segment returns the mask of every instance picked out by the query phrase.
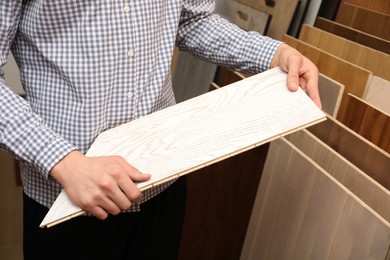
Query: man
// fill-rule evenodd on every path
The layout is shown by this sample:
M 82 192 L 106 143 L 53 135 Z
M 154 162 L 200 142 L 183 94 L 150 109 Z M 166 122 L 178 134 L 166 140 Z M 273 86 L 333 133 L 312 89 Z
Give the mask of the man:
M 278 66 L 288 72 L 288 88 L 293 91 L 301 86 L 319 107 L 320 103 L 317 86 L 318 70 L 312 63 L 291 47 L 253 32 L 245 32 L 212 13 L 214 6 L 213 1 L 204 0 L 96 1 L 61 0 L 1 0 L 0 5 L 0 64 L 4 66 L 10 48 L 18 64 L 27 101 L 23 100 L 9 90 L 4 78 L 0 76 L 0 147 L 7 151 L 20 161 L 24 192 L 24 256 L 28 259 L 176 259 L 178 251 L 185 203 L 185 184 L 182 178 L 141 193 L 134 183 L 147 180 L 151 176 L 140 172 L 123 159 L 116 156 L 89 158 L 83 155 L 100 132 L 175 104 L 171 83 L 170 66 L 174 45 L 201 58 L 235 70 L 253 74 Z M 94 216 L 80 217 L 49 229 L 39 229 L 38 225 L 63 187 L 73 202 Z

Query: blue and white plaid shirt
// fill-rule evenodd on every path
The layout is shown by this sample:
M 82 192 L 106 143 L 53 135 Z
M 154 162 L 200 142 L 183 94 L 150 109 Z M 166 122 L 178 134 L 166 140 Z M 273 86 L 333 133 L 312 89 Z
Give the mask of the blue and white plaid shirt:
M 270 63 L 279 42 L 252 32 L 247 33 L 212 13 L 214 8 L 213 0 L 150 0 L 146 1 L 122 0 L 91 1 L 74 0 L 0 0 L 0 66 L 4 65 L 11 49 L 18 64 L 27 101 L 14 94 L 7 85 L 1 73 L 0 78 L 0 147 L 20 160 L 24 192 L 29 196 L 45 206 L 50 207 L 62 189 L 61 185 L 49 176 L 49 172 L 56 163 L 71 151 L 77 149 L 85 153 L 93 141 L 100 132 L 175 104 L 171 83 L 170 65 L 175 44 L 183 51 L 188 51 L 201 58 L 245 73 L 256 73 L 269 69 Z M 143 201 L 147 200 L 165 188 L 166 184 L 144 192 Z

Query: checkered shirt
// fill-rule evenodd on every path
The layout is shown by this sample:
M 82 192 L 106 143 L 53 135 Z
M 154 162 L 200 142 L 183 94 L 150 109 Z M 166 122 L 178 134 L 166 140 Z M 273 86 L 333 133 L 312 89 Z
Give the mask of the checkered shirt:
M 271 60 L 279 42 L 252 32 L 245 32 L 213 13 L 214 1 L 202 0 L 155 0 L 145 1 L 123 0 L 112 1 L 54 0 L 0 0 L 0 66 L 5 65 L 10 49 L 19 67 L 22 84 L 26 94 L 26 100 L 13 93 L 7 85 L 2 72 L 0 76 L 0 147 L 20 160 L 24 192 L 32 198 L 47 207 L 51 206 L 63 187 L 48 175 L 52 167 L 73 149 L 85 153 L 98 134 L 103 131 L 175 104 L 171 81 L 170 65 L 175 44 L 181 51 L 187 51 L 202 59 L 242 72 L 256 73 L 269 69 Z M 167 183 L 144 192 L 143 201 L 150 199 L 167 187 Z M 140 206 L 136 204 L 129 210 L 137 210 Z

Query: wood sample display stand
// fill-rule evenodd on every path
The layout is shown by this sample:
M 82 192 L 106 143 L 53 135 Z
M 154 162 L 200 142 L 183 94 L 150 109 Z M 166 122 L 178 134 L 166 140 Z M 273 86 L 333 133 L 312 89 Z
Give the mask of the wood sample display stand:
M 388 254 L 390 242 L 390 224 L 356 195 L 339 182 L 316 163 L 283 137 L 272 142 L 269 150 L 260 185 L 242 254 L 241 259 L 255 259 L 259 260 L 280 259 L 352 259 L 356 260 L 377 259 L 385 259 Z

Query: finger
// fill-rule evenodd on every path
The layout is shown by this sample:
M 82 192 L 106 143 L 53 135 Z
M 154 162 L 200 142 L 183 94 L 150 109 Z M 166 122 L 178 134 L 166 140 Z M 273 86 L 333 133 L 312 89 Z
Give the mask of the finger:
M 151 177 L 151 175 L 140 172 L 139 170 L 128 163 L 121 157 L 115 157 L 115 159 L 120 166 L 125 170 L 127 174 L 131 179 L 132 180 L 136 182 L 140 182 L 149 180 Z
M 301 62 L 296 57 L 292 57 L 290 61 L 287 65 L 288 72 L 287 79 L 287 85 L 289 90 L 291 91 L 295 91 L 298 89 L 299 85 L 300 74 Z
M 305 81 L 306 83 L 305 90 L 308 95 L 313 101 L 321 110 L 322 106 L 318 89 L 318 71 L 314 70 L 308 70 L 307 75 L 305 75 Z
M 118 205 L 120 204 L 118 201 L 118 197 L 115 197 L 115 200 L 113 200 L 109 197 L 108 196 L 104 198 L 104 199 L 101 203 L 101 205 L 99 202 L 99 206 L 103 209 L 109 213 L 113 215 L 117 215 L 118 214 L 122 211 L 119 207 Z M 130 208 L 128 207 L 124 209 L 126 209 Z
M 122 178 L 118 180 L 118 184 L 123 193 L 126 194 L 127 198 L 133 202 L 136 202 L 140 200 L 142 195 L 141 191 L 139 189 L 134 182 L 139 182 L 146 181 L 150 179 L 150 174 L 144 174 L 142 173 L 137 169 L 126 162 L 123 158 L 119 157 L 120 158 L 116 158 L 116 159 L 119 164 L 124 170 L 129 178 Z
M 107 210 L 106 212 L 103 208 L 96 206 L 94 207 L 87 212 L 89 212 L 94 216 L 99 219 L 102 220 L 106 219 L 108 216 Z
M 322 106 L 320 96 L 317 88 L 310 87 L 309 83 L 308 82 L 307 93 L 308 95 L 319 108 L 322 109 Z

